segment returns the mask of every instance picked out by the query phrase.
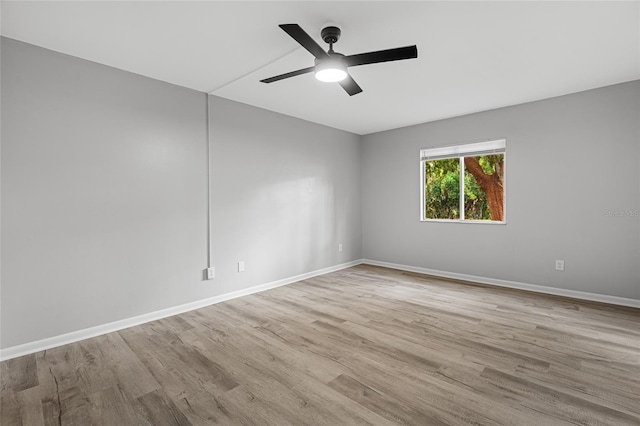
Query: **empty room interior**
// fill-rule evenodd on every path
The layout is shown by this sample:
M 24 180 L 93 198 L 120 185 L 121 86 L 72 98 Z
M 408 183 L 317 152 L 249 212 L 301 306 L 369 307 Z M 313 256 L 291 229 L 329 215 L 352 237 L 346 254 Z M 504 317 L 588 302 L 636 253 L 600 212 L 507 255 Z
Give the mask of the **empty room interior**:
M 1 1 L 1 153 L 0 425 L 640 425 L 640 2 L 414 1 Z

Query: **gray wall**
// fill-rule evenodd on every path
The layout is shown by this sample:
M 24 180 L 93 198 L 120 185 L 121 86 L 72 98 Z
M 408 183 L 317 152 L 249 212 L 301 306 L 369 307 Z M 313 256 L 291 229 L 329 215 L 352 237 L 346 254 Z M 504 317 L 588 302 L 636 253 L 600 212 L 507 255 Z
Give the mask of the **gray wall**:
M 205 94 L 2 38 L 2 231 L 1 346 L 7 347 L 122 319 L 205 297 L 209 290 L 200 284 L 201 270 L 206 264 L 206 98 Z
M 640 138 L 639 117 L 640 83 L 636 81 L 561 97 L 369 135 L 362 139 L 363 183 L 363 258 L 430 269 L 615 296 L 640 299 L 640 229 L 638 216 L 609 217 L 605 210 L 636 211 L 640 208 Z M 499 225 L 420 222 L 419 150 L 423 148 L 492 139 L 503 137 L 507 139 L 507 225 Z M 554 259 L 565 259 L 565 272 L 554 271 Z
M 358 136 L 213 98 L 212 109 L 214 131 L 212 147 L 214 224 L 213 253 L 218 278 L 203 282 L 202 271 L 207 265 L 207 98 L 205 94 L 2 38 L 2 164 L 2 263 L 0 297 L 0 347 L 4 348 L 139 315 L 306 272 L 361 257 Z M 241 274 L 235 272 L 235 261 L 245 260 L 248 272 Z M 345 252 L 337 253 L 337 241 L 344 243 Z
M 212 221 L 213 261 L 221 283 L 228 291 L 360 259 L 362 254 L 359 136 L 217 97 L 211 96 L 211 125 Z M 245 261 L 246 272 L 238 273 L 237 261 Z M 338 244 L 342 244 L 344 251 L 338 252 Z

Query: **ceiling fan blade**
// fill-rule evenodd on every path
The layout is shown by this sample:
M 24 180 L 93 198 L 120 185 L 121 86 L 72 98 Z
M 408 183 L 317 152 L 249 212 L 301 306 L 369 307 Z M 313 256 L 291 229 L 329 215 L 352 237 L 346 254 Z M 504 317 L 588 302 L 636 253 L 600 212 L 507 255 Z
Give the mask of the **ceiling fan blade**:
M 352 96 L 361 92 L 363 92 L 361 88 L 350 75 L 346 75 L 348 76 L 343 80 L 338 82 L 343 89 L 351 96 Z
M 305 68 L 290 72 L 272 77 L 261 80 L 259 81 L 265 83 L 270 83 L 284 79 L 307 73 L 314 71 L 315 67 L 311 67 Z
M 417 46 L 413 45 L 414 46 L 409 46 L 391 49 L 370 52 L 346 56 L 342 59 L 347 66 L 354 66 L 370 64 L 384 62 L 417 58 Z
M 282 24 L 278 26 L 288 34 L 315 57 L 319 59 L 328 57 L 328 54 L 297 24 Z

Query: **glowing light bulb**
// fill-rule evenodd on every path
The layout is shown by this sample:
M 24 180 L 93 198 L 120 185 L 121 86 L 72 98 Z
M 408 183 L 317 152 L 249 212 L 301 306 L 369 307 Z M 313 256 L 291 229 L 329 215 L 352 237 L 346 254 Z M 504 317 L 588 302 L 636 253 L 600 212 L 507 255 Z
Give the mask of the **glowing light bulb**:
M 328 59 L 317 64 L 315 68 L 315 77 L 319 80 L 325 82 L 336 82 L 344 80 L 347 76 L 346 66 L 340 61 L 336 60 Z

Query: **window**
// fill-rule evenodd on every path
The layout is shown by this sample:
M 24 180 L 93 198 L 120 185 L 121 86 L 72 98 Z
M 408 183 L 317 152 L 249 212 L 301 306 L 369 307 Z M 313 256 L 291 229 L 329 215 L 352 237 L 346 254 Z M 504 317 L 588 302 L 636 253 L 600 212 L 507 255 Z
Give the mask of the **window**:
M 426 221 L 432 220 L 479 223 L 505 223 L 505 157 L 506 143 L 505 139 L 485 142 L 426 149 L 421 150 L 421 220 Z

